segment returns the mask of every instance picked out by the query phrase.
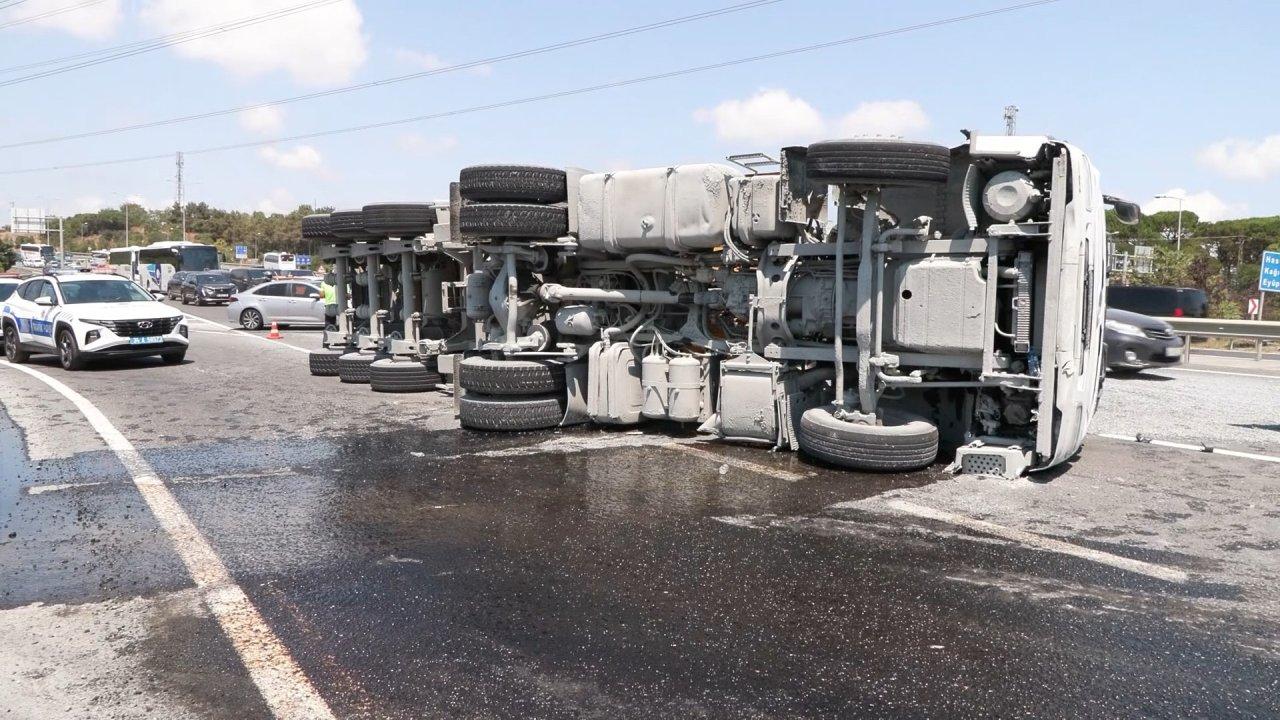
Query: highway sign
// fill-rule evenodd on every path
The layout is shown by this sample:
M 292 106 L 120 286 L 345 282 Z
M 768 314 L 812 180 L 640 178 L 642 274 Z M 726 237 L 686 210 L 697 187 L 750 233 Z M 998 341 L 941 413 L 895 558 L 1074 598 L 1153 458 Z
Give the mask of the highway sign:
M 235 248 L 235 256 L 237 260 L 247 259 L 248 255 L 248 251 L 247 246 L 241 245 L 237 245 Z
M 1259 290 L 1265 292 L 1280 292 L 1280 251 L 1264 251 L 1262 259 L 1259 281 Z
M 311 265 L 311 256 L 304 254 L 297 254 L 295 257 L 296 265 L 300 268 L 309 268 Z

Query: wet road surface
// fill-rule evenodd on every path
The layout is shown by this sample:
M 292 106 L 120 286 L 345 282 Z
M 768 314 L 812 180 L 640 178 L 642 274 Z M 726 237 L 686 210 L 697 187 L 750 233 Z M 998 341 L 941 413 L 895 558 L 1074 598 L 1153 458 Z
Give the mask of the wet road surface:
M 753 448 L 698 443 L 692 436 L 589 429 L 496 436 L 457 430 L 447 395 L 384 396 L 307 374 L 304 353 L 208 325 L 181 367 L 141 360 L 70 374 L 39 358 L 30 365 L 85 395 L 139 449 L 337 717 L 1275 717 L 1280 711 L 1279 505 L 1272 464 L 1093 439 L 1073 466 L 1039 482 L 954 478 L 936 469 L 908 476 L 851 474 Z M 128 472 L 71 403 L 35 379 L 0 366 L 0 664 L 0 717 L 269 717 L 271 712 Z M 1073 555 L 899 511 L 908 502 L 1070 544 L 1092 554 Z M 1106 560 L 1139 560 L 1186 577 L 1179 582 L 1121 569 Z M 286 343 L 314 347 L 318 334 L 286 331 Z

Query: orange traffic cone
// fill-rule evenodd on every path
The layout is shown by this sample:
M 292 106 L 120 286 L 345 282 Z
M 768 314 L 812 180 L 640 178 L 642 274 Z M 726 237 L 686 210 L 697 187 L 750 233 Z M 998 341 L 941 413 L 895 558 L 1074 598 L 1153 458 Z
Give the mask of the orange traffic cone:
M 271 324 L 269 333 L 265 336 L 267 339 L 271 339 L 275 340 L 282 339 L 282 335 L 279 331 L 278 326 L 276 322 L 272 322 Z

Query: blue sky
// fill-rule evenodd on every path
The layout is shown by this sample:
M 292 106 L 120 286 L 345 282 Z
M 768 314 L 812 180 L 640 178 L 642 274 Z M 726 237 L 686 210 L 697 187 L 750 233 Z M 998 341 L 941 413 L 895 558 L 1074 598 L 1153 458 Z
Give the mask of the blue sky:
M 608 170 L 721 159 L 723 155 L 862 132 L 887 132 L 957 144 L 960 128 L 1002 132 L 1001 107 L 1018 104 L 1020 132 L 1050 134 L 1082 146 L 1101 168 L 1106 189 L 1158 210 L 1157 193 L 1186 194 L 1186 206 L 1212 218 L 1280 213 L 1280 100 L 1272 90 L 1280 53 L 1271 33 L 1280 22 L 1280 4 L 1253 2 L 1188 3 L 1065 0 L 1045 6 L 816 52 L 579 96 L 376 130 L 187 157 L 188 199 L 241 209 L 285 210 L 300 202 L 346 206 L 378 201 L 442 198 L 460 166 L 486 162 L 525 162 Z M 0 89 L 0 145 L 249 104 L 520 50 L 732 5 L 742 0 L 656 0 L 645 3 L 338 0 L 323 7 L 206 40 Z M 61 143 L 0 150 L 0 172 L 229 145 L 438 112 L 597 84 L 1002 7 L 1014 0 L 883 2 L 839 0 L 785 0 L 743 12 L 572 49 L 251 113 Z M 77 4 L 83 0 L 28 0 L 0 13 L 0 69 L 299 6 L 304 0 L 103 0 L 79 10 L 9 27 L 8 22 Z M 121 202 L 128 195 L 156 207 L 173 201 L 173 161 L 162 160 L 0 177 L 0 205 L 42 206 L 65 213 Z M 0 72 L 0 82 L 23 73 Z

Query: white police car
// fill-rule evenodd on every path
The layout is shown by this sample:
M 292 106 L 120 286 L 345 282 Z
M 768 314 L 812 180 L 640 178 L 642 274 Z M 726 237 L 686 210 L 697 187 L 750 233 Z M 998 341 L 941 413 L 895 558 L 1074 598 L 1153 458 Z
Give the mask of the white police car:
M 62 276 L 41 276 L 25 280 L 0 306 L 5 355 L 10 362 L 24 363 L 31 354 L 57 354 L 65 370 L 77 370 L 93 359 L 158 355 L 168 364 L 182 363 L 188 346 L 188 329 L 182 314 L 159 302 L 133 281 L 113 275 L 78 274 Z

